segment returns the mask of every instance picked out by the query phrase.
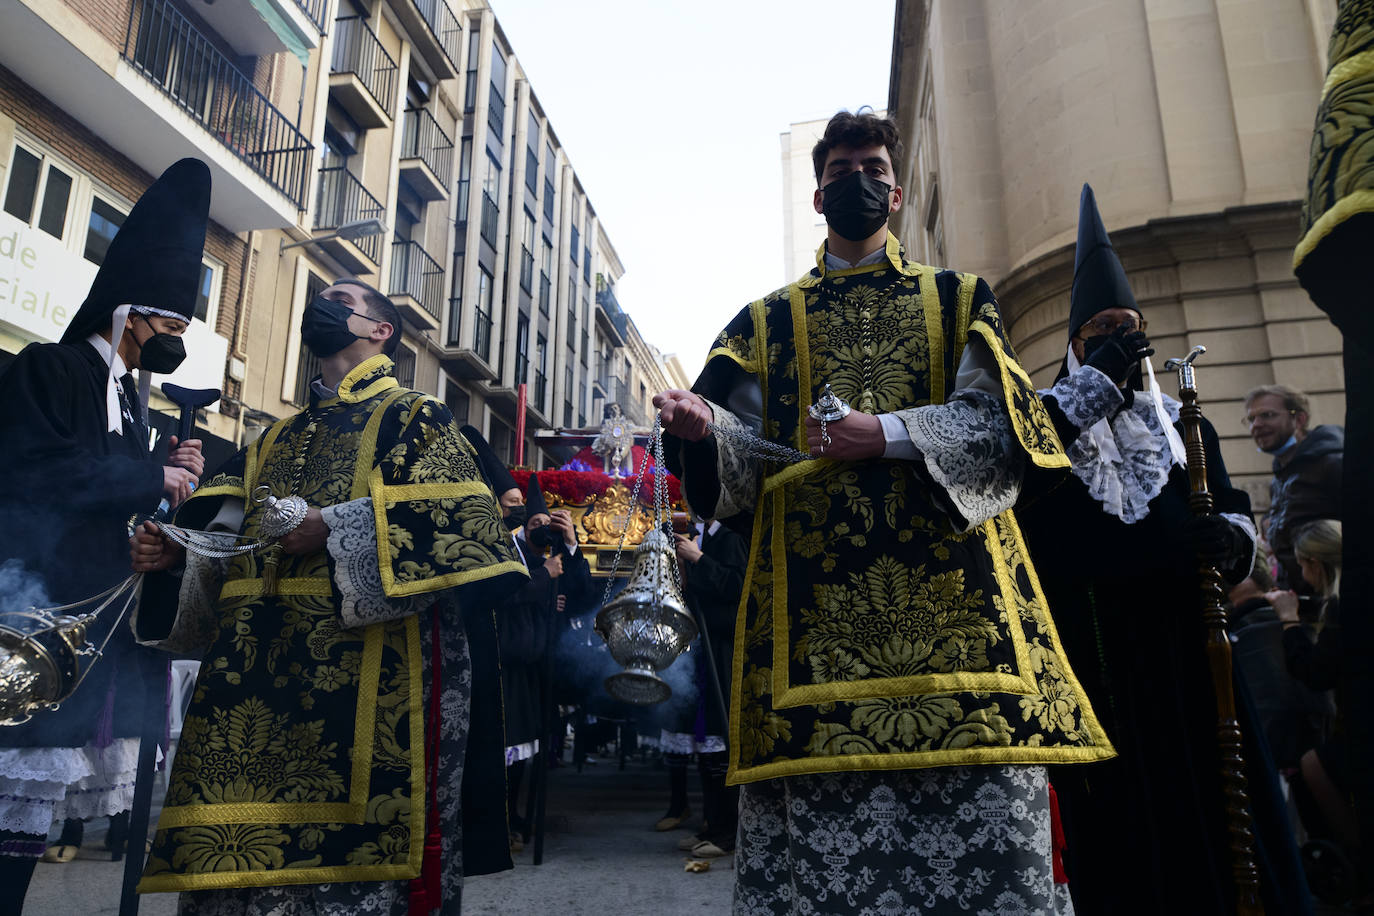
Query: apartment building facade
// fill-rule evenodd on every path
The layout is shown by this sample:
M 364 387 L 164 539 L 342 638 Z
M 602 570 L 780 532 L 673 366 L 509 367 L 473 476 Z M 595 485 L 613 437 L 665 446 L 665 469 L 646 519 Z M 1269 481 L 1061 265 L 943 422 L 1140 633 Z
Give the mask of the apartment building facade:
M 1299 287 L 1291 269 L 1313 125 L 1336 0 L 1179 0 L 1020 0 L 1016 3 L 897 0 L 888 108 L 904 134 L 905 158 L 897 167 L 906 197 L 894 227 L 915 259 L 980 274 L 994 285 L 1017 353 L 1037 384 L 1049 385 L 1065 352 L 1080 187 L 1089 181 L 1148 323 L 1158 365 L 1200 343 L 1209 348 L 1196 368 L 1205 412 L 1217 429 L 1232 479 L 1248 491 L 1258 512 L 1267 508 L 1271 458 L 1256 451 L 1241 421 L 1243 394 L 1253 386 L 1279 381 L 1312 394 L 1315 423 L 1343 423 L 1344 395 L 1340 336 Z M 1163 390 L 1174 391 L 1175 379 L 1162 372 Z
M 30 341 L 56 339 L 82 298 L 110 236 L 143 188 L 174 159 L 193 154 L 209 162 L 214 182 L 201 305 L 188 336 L 188 361 L 169 380 L 192 387 L 220 387 L 226 396 L 203 417 L 207 431 L 238 444 L 305 403 L 318 362 L 300 343 L 299 326 L 304 305 L 337 276 L 358 276 L 395 300 L 407 324 L 396 362 L 400 381 L 440 397 L 514 461 L 523 404 L 526 462 L 539 468 L 564 457 L 535 450 L 532 432 L 542 427 L 583 424 L 593 408 L 592 350 L 601 277 L 610 289 L 623 271 L 571 164 L 489 6 L 472 0 L 99 0 L 6 0 L 5 28 L 0 30 L 0 271 L 13 277 L 0 292 L 0 352 L 12 354 Z M 623 339 L 614 347 L 629 373 L 663 376 Z

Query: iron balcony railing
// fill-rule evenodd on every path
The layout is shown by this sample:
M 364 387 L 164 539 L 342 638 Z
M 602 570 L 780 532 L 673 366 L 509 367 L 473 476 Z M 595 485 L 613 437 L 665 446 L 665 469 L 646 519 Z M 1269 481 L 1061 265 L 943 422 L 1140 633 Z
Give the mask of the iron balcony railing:
M 389 107 L 394 96 L 398 69 L 396 63 L 364 20 L 357 15 L 336 19 L 336 35 L 331 71 L 335 73 L 356 75 L 379 106 L 389 114 Z
M 295 0 L 296 4 L 322 34 L 324 31 L 327 0 Z
M 532 292 L 534 259 L 532 252 L 522 246 L 521 260 L 520 265 L 520 284 L 522 289 L 526 292 Z
M 416 241 L 394 241 L 392 248 L 390 295 L 407 295 L 418 302 L 436 320 L 441 320 L 441 312 L 444 272 L 442 266 L 427 254 Z
M 539 309 L 542 314 L 548 315 L 550 310 L 551 296 L 551 281 L 547 274 L 541 271 L 540 277 L 539 300 Z
M 299 350 L 297 376 L 295 390 L 294 404 L 298 407 L 304 407 L 310 403 L 310 382 L 322 374 L 322 360 L 311 351 L 303 342 Z
M 482 205 L 481 225 L 480 230 L 482 238 L 495 247 L 497 240 L 497 234 L 499 218 L 499 210 L 498 206 L 488 193 L 484 190 Z
M 386 208 L 343 166 L 321 167 L 315 222 L 315 229 L 333 230 L 349 222 L 373 218 L 382 219 Z M 379 263 L 383 235 L 372 235 L 355 239 L 353 244 L 374 263 Z
M 307 179 L 313 148 L 304 135 L 190 21 L 167 0 L 136 0 L 132 1 L 122 56 L 266 181 L 300 208 L 304 207 Z
M 492 83 L 489 96 L 488 125 L 491 130 L 498 139 L 503 138 L 504 128 L 505 102 L 496 85 Z
M 406 388 L 413 388 L 415 383 L 416 363 L 416 355 L 414 351 L 404 346 L 399 345 L 393 357 L 394 367 L 394 376 L 401 387 Z
M 492 329 L 492 317 L 490 313 L 479 307 L 475 311 L 475 324 L 474 351 L 485 361 L 490 363 L 490 349 Z
M 461 29 L 458 21 L 444 0 L 411 0 L 412 4 L 422 17 L 445 54 L 456 70 L 459 64 Z
M 452 141 L 429 111 L 423 108 L 410 108 L 405 111 L 401 158 L 417 158 L 423 161 L 446 188 L 451 180 L 453 150 L 454 146 Z

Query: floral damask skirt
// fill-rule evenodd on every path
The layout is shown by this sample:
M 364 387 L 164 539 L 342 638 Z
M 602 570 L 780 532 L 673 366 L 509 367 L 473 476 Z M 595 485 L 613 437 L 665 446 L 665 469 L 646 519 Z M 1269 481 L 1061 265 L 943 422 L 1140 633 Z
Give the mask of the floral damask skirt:
M 990 916 L 1073 913 L 1067 885 L 1053 882 L 1051 812 L 1044 766 L 1005 765 L 785 777 L 742 785 L 733 913 L 737 916 L 790 916 L 794 914 L 844 914 L 848 916 L 908 916 L 912 914 L 963 913 Z

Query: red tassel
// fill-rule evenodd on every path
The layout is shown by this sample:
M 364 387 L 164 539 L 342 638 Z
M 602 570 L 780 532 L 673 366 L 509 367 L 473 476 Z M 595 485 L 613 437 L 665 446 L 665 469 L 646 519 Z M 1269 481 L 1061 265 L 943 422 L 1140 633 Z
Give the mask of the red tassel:
M 442 652 L 438 605 L 432 607 L 432 660 L 431 699 L 425 738 L 426 764 L 426 828 L 420 876 L 409 882 L 409 916 L 425 916 L 442 906 L 442 895 L 440 866 L 442 855 L 442 835 L 437 808 L 437 787 L 439 776 L 439 739 L 441 722 L 440 701 L 441 694 Z
M 1048 784 L 1049 793 L 1052 839 L 1052 859 L 1054 884 L 1067 884 L 1069 880 L 1064 866 L 1063 853 L 1067 845 L 1062 823 L 1056 792 L 1052 784 Z

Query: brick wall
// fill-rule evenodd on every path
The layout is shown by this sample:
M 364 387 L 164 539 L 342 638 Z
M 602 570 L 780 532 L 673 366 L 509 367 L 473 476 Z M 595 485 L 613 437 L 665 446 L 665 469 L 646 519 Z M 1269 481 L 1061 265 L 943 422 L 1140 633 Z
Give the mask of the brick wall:
M 14 120 L 17 125 L 129 200 L 136 201 L 155 179 L 4 67 L 0 67 L 0 114 Z M 243 257 L 246 243 L 211 220 L 207 229 L 205 253 L 224 264 L 215 330 L 227 337 L 232 333 L 243 282 Z M 91 0 L 95 2 L 117 4 L 111 0 Z

